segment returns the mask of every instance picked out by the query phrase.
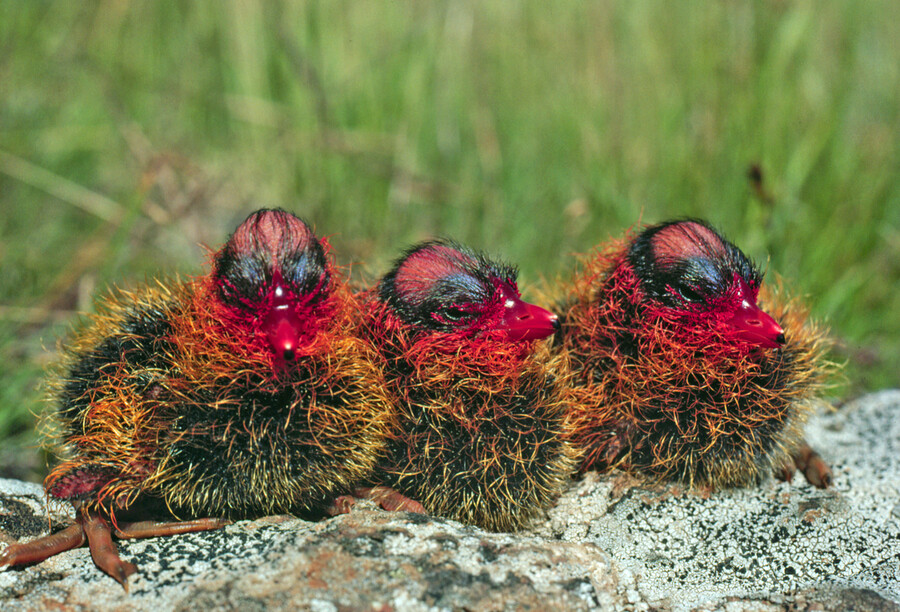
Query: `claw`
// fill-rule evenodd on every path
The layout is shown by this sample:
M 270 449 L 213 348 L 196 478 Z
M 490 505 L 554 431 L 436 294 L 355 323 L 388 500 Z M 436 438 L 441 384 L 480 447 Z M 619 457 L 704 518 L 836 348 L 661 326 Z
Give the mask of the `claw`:
M 774 478 L 791 484 L 796 468 L 793 462 L 783 464 L 779 467 L 775 468 Z
M 795 470 L 801 472 L 809 483 L 818 488 L 827 488 L 832 485 L 832 474 L 829 467 L 817 452 L 812 449 L 807 443 L 803 442 L 794 453 L 788 462 L 776 468 L 774 476 L 780 480 L 791 483 Z
M 351 495 L 343 495 L 336 498 L 326 510 L 326 511 L 329 516 L 337 516 L 341 514 L 348 514 L 358 501 L 358 498 Z

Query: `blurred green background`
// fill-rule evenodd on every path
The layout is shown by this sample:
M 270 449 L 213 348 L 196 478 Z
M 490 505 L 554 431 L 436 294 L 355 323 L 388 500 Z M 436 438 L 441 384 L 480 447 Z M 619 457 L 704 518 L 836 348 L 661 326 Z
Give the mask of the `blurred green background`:
M 633 225 L 686 215 L 707 217 L 751 256 L 788 279 L 835 332 L 835 358 L 847 363 L 841 397 L 900 384 L 900 155 L 900 5 L 891 0 L 816 2 L 578 2 L 449 0 L 444 2 L 146 2 L 111 0 L 103 2 L 0 2 L 0 475 L 39 478 L 46 466 L 35 446 L 33 413 L 43 410 L 41 373 L 75 312 L 91 309 L 91 295 L 107 284 L 127 285 L 160 273 L 196 274 L 207 257 L 201 243 L 214 247 L 256 206 L 283 206 L 312 221 L 358 278 L 379 275 L 402 246 L 432 235 L 449 235 L 520 264 L 522 286 L 568 273 L 576 254 Z

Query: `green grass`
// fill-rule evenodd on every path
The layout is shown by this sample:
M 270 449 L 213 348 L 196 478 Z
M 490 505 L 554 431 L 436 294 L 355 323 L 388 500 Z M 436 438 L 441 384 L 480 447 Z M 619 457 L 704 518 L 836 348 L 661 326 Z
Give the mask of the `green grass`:
M 216 245 L 255 206 L 281 206 L 300 213 L 331 239 L 341 262 L 353 263 L 355 276 L 379 274 L 402 246 L 431 235 L 449 235 L 520 264 L 523 286 L 571 269 L 572 256 L 633 225 L 684 215 L 707 217 L 752 256 L 787 278 L 835 332 L 837 359 L 847 361 L 845 395 L 900 384 L 900 154 L 900 11 L 891 0 L 862 0 L 841 3 L 783 2 L 474 2 L 147 3 L 0 2 L 0 440 L 0 473 L 37 476 L 43 468 L 33 450 L 33 413 L 43 409 L 37 385 L 70 312 L 88 309 L 97 287 L 138 282 L 161 271 L 191 273 L 200 270 L 206 253 L 198 244 Z M 763 170 L 763 195 L 753 189 L 746 174 L 753 163 Z

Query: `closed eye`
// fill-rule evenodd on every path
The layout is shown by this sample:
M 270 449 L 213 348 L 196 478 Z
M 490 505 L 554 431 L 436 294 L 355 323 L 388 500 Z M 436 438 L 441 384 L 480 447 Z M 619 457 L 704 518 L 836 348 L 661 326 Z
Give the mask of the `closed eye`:
M 457 306 L 449 306 L 442 309 L 442 313 L 446 319 L 455 322 L 460 320 L 466 317 L 470 314 L 465 310 Z
M 679 292 L 683 298 L 690 302 L 695 303 L 704 302 L 705 298 L 703 294 L 696 288 L 688 286 L 683 286 L 685 287 L 681 287 Z

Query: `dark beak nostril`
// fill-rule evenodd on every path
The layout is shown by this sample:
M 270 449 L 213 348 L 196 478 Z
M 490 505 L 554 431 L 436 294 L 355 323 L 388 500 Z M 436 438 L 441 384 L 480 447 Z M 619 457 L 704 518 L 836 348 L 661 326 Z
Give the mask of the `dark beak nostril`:
M 754 327 L 761 327 L 763 322 L 758 319 L 752 319 L 747 321 L 747 324 Z
M 780 333 L 775 339 L 776 343 L 781 344 L 785 344 L 786 340 L 784 333 Z

